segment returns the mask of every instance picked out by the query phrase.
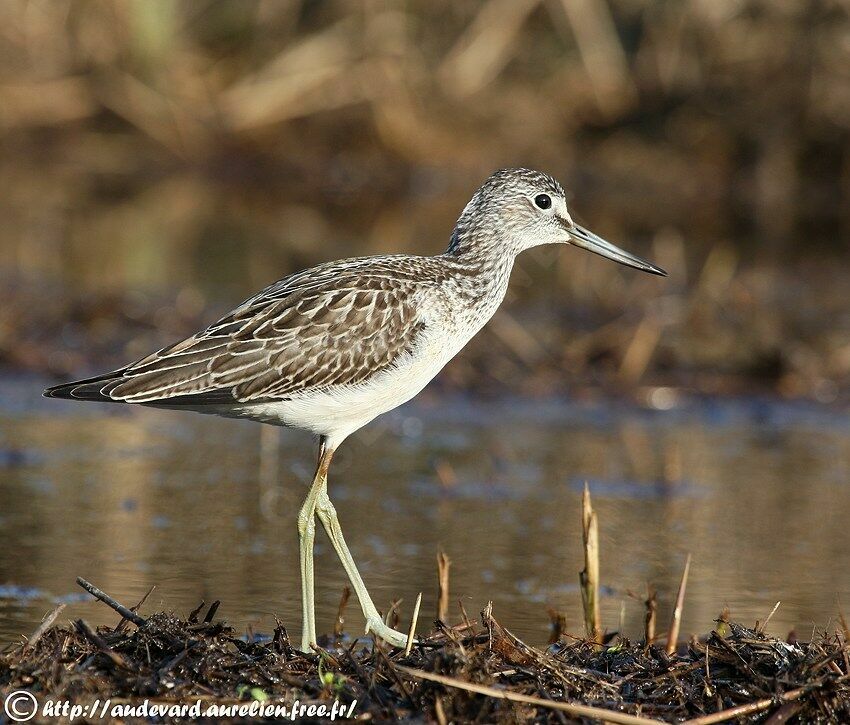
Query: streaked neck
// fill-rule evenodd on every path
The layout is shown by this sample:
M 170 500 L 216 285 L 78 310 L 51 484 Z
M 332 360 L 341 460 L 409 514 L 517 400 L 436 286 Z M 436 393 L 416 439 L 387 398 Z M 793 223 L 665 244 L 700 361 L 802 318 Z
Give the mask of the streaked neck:
M 476 229 L 466 229 L 459 223 L 454 230 L 448 247 L 443 255 L 465 267 L 484 273 L 488 271 L 505 270 L 509 272 L 513 265 L 515 256 L 500 234 L 494 231 L 486 231 L 480 228 Z

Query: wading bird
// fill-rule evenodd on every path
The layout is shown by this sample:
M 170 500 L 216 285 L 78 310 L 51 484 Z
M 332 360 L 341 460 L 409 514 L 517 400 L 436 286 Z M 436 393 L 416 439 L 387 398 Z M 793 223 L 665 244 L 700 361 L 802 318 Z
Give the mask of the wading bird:
M 274 283 L 201 332 L 110 373 L 49 388 L 46 397 L 136 404 L 241 418 L 306 430 L 319 437 L 318 469 L 298 517 L 302 587 L 302 650 L 316 643 L 313 555 L 316 515 L 321 521 L 356 593 L 369 630 L 394 646 L 405 646 L 407 636 L 385 625 L 370 597 L 344 539 L 337 514 L 327 492 L 328 470 L 336 448 L 351 434 L 380 415 L 411 399 L 445 366 L 492 316 L 504 298 L 515 259 L 521 251 L 543 244 L 571 244 L 645 272 L 665 276 L 663 269 L 620 249 L 577 224 L 569 216 L 562 186 L 550 176 L 527 168 L 495 171 L 478 189 L 460 215 L 445 252 L 436 256 L 380 255 L 326 263 Z

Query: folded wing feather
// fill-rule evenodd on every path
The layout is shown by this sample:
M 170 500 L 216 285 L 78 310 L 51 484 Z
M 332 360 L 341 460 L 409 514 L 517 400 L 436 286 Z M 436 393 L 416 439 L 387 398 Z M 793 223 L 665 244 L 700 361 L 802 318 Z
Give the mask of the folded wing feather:
M 410 350 L 422 325 L 415 300 L 409 295 L 415 280 L 388 276 L 381 270 L 371 276 L 367 270 L 345 270 L 338 267 L 310 275 L 299 274 L 276 283 L 200 333 L 154 353 L 112 374 L 55 387 L 47 392 L 48 396 L 154 404 L 198 404 L 280 400 L 310 389 L 363 382 L 374 373 L 393 364 L 406 351 Z

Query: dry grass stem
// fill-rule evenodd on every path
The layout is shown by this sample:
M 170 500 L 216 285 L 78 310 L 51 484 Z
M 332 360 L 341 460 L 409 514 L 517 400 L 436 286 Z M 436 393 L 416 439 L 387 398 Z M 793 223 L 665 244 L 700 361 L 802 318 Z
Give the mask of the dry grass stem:
M 419 615 L 422 598 L 422 593 L 420 592 L 417 596 L 414 607 L 411 622 L 408 633 L 407 643 L 405 649 L 405 656 L 409 655 L 412 649 L 414 642 L 414 637 Z
M 602 643 L 602 631 L 599 601 L 599 556 L 598 525 L 596 513 L 592 509 L 591 499 L 587 482 L 585 484 L 582 500 L 582 523 L 584 558 L 584 568 L 580 573 L 580 585 L 581 589 L 586 636 L 591 641 L 598 644 Z
M 687 556 L 679 586 L 676 602 L 673 612 L 668 633 L 666 650 L 668 655 L 674 654 L 676 650 L 683 610 L 686 587 L 691 561 L 691 556 L 690 552 Z
M 758 632 L 764 633 L 769 622 L 779 608 L 781 601 L 777 601 L 771 611 L 765 619 L 763 623 L 755 628 Z
M 445 552 L 440 550 L 437 555 L 438 579 L 438 591 L 436 620 L 448 624 L 449 600 L 449 573 L 451 561 Z

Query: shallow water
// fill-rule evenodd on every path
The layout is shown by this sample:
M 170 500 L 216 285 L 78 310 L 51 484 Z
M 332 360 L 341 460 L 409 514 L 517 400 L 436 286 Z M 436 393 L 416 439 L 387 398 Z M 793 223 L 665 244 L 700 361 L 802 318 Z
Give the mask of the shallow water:
M 835 620 L 839 601 L 850 602 L 848 523 L 850 519 L 850 415 L 825 408 L 758 401 L 691 401 L 664 412 L 613 404 L 515 400 L 481 402 L 426 393 L 417 401 L 375 422 L 340 448 L 331 471 L 330 488 L 350 546 L 379 609 L 400 596 L 403 621 L 407 621 L 417 592 L 423 591 L 423 621 L 434 617 L 436 586 L 435 553 L 442 546 L 451 558 L 453 617 L 460 599 L 472 617 L 492 598 L 496 617 L 532 644 L 546 641 L 549 606 L 566 613 L 569 631 L 581 632 L 580 596 L 576 586 L 581 560 L 579 519 L 580 489 L 587 479 L 600 520 L 604 624 L 636 638 L 642 633 L 643 608 L 627 591 L 643 594 L 647 581 L 659 588 L 661 625 L 665 627 L 685 556 L 693 553 L 682 634 L 707 631 L 723 606 L 744 622 L 761 619 L 781 600 L 769 629 L 781 635 L 794 627 L 803 637 Z M 312 439 L 298 432 L 190 414 L 41 400 L 39 381 L 6 379 L 0 391 L 0 644 L 30 633 L 56 601 L 67 601 L 66 618 L 82 616 L 92 623 L 115 623 L 116 615 L 82 595 L 73 578 L 82 575 L 124 603 L 134 604 L 153 583 L 158 587 L 142 611 L 164 608 L 186 614 L 203 599 L 222 599 L 220 615 L 236 625 L 269 632 L 277 615 L 294 635 L 301 630 L 295 517 L 315 460 Z M 320 631 L 330 631 L 345 577 L 322 531 L 317 535 L 317 605 Z M 360 632 L 363 622 L 353 600 L 348 609 L 348 632 Z

